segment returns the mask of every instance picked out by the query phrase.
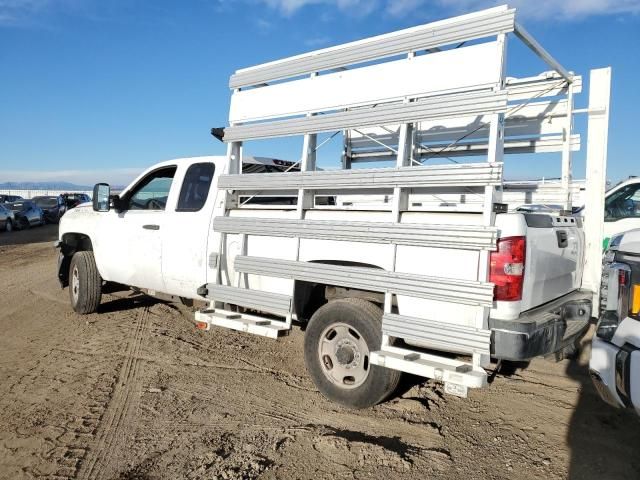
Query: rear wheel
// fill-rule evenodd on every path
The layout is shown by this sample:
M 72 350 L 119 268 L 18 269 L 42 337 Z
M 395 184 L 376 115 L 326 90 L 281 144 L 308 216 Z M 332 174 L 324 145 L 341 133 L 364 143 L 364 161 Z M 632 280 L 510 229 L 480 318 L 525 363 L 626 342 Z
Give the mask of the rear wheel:
M 382 338 L 381 325 L 382 311 L 372 303 L 361 299 L 341 299 L 330 302 L 317 310 L 312 317 L 305 333 L 305 361 L 308 372 L 321 393 L 330 400 L 352 408 L 364 408 L 372 406 L 386 399 L 396 388 L 400 379 L 400 372 L 370 364 L 370 353 L 380 348 Z
M 94 257 L 92 252 L 88 251 L 81 251 L 75 253 L 72 258 L 70 265 L 69 276 L 69 291 L 71 304 L 75 312 L 82 314 L 87 314 L 96 312 L 101 300 L 101 292 L 102 280 L 96 266 Z

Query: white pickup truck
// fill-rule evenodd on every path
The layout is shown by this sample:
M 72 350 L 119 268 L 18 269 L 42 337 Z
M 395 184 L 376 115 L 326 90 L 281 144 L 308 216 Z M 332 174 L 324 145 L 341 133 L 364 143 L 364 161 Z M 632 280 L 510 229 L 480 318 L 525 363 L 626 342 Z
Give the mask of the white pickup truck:
M 561 160 L 566 211 L 571 213 L 571 152 L 580 147 L 580 136 L 572 132 L 573 96 L 581 92 L 582 78 L 564 69 L 515 20 L 515 9 L 499 7 L 236 71 L 229 81 L 232 93 L 228 127 L 211 132 L 228 145 L 227 155 L 166 161 L 149 168 L 115 197 L 106 184 L 96 184 L 92 205 L 82 205 L 63 216 L 59 234 L 60 260 L 59 277 L 77 313 L 96 312 L 105 281 L 209 303 L 194 315 L 198 328 L 224 327 L 275 338 L 290 331 L 293 320 L 305 326 L 305 361 L 310 375 L 324 396 L 351 407 L 367 407 L 385 399 L 394 389 L 403 371 L 443 381 L 446 392 L 466 397 L 468 388 L 485 387 L 490 359 L 523 360 L 564 350 L 583 334 L 591 317 L 594 283 L 599 285 L 601 246 L 602 228 L 610 69 L 592 70 L 590 83 L 589 122 L 587 206 L 595 218 L 583 226 L 580 218 L 557 214 L 510 213 L 502 200 L 503 159 L 508 155 L 556 152 Z M 271 174 L 247 168 L 247 152 L 263 139 L 302 136 L 302 153 L 298 162 L 271 161 Z M 506 34 L 514 33 L 555 71 L 519 79 L 506 77 Z M 322 145 L 342 139 L 342 155 L 318 169 L 317 154 Z M 468 40 L 494 39 L 462 47 Z
M 241 239 L 230 234 L 222 248 L 213 234 L 215 222 L 223 218 L 225 192 L 216 189 L 217 177 L 226 167 L 227 157 L 201 157 L 163 162 L 151 167 L 109 202 L 101 186 L 94 193 L 95 210 L 90 203 L 82 205 L 68 212 L 61 221 L 59 277 L 63 285 L 69 285 L 71 305 L 77 313 L 92 313 L 98 309 L 103 282 L 113 282 L 190 299 L 206 300 L 203 286 L 217 282 L 214 259 L 224 250 L 230 270 L 236 256 L 241 253 Z M 500 236 L 497 241 L 498 251 L 492 252 L 490 281 L 496 285 L 489 323 L 492 356 L 499 359 L 520 360 L 556 352 L 573 343 L 587 328 L 591 312 L 591 293 L 580 290 L 584 249 L 584 238 L 579 219 L 541 214 L 504 213 L 497 216 L 496 223 Z M 351 306 L 376 329 L 371 342 L 345 351 L 365 356 L 379 348 L 382 293 L 299 281 L 293 297 L 295 319 L 302 323 L 327 318 L 318 314 L 332 312 L 327 306 L 344 307 L 344 302 L 356 300 Z M 397 267 L 416 274 L 426 272 L 436 277 L 454 274 L 459 279 L 472 278 L 477 268 L 477 254 L 463 250 L 406 246 L 399 256 Z M 344 242 L 337 248 L 335 240 L 301 239 L 302 261 L 332 264 L 358 265 L 379 269 L 389 269 L 380 245 Z M 453 317 L 462 324 L 473 319 L 473 313 L 463 306 L 398 298 L 396 308 L 399 315 L 418 315 L 426 309 L 436 308 L 435 318 Z M 249 255 L 288 258 L 293 250 L 291 242 L 279 237 L 257 237 L 248 247 Z M 384 219 L 388 212 L 339 211 L 329 208 L 316 210 L 306 218 L 316 221 L 343 219 L 366 223 Z M 271 202 L 267 209 L 255 204 L 233 211 L 235 218 L 290 219 L 295 209 L 283 207 L 276 210 Z M 250 281 L 250 288 L 284 294 L 291 288 L 284 280 L 261 277 Z M 426 212 L 405 216 L 413 224 L 439 216 L 438 222 L 446 223 L 451 214 Z M 323 336 L 309 325 L 306 334 L 316 348 Z M 357 406 L 370 397 L 374 403 L 382 399 L 367 395 L 352 400 Z
M 604 256 L 601 295 L 600 316 L 592 346 L 590 365 L 591 376 L 600 395 L 608 403 L 616 407 L 634 409 L 640 415 L 640 228 L 611 237 L 611 245 Z

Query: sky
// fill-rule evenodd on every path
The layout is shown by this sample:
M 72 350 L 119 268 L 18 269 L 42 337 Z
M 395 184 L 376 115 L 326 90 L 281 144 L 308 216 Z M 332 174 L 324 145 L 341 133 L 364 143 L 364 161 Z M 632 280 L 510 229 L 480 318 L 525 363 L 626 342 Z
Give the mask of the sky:
M 209 135 L 210 127 L 226 125 L 230 94 L 227 79 L 236 69 L 501 4 L 484 0 L 25 0 L 0 0 L 0 181 L 70 181 L 89 185 L 102 180 L 122 186 L 149 165 L 171 158 L 224 154 L 226 148 Z M 589 69 L 611 65 L 613 69 L 608 178 L 613 181 L 640 174 L 640 163 L 634 147 L 640 98 L 638 79 L 640 72 L 640 0 L 522 0 L 509 3 L 519 9 L 519 21 L 568 69 L 587 77 Z M 511 179 L 558 176 L 560 157 L 543 155 L 534 161 L 530 156 L 508 156 L 504 169 Z M 509 42 L 508 73 L 512 75 L 533 75 L 549 69 L 512 37 Z M 575 155 L 576 177 L 584 177 L 585 119 L 578 119 L 575 126 L 583 136 L 583 152 Z M 281 145 L 275 145 L 273 156 L 296 157 Z M 587 88 L 576 99 L 577 108 L 587 106 Z M 249 152 L 269 156 L 269 151 Z

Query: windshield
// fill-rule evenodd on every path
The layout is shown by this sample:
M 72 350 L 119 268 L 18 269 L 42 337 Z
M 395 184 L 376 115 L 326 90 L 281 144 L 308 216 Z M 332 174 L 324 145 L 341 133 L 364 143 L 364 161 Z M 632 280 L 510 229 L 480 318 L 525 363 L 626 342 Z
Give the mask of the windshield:
M 27 209 L 27 205 L 25 203 L 19 202 L 15 202 L 17 203 L 10 203 L 5 205 L 15 212 L 19 212 Z
M 42 208 L 49 208 L 56 207 L 58 203 L 56 197 L 41 197 L 37 198 L 32 199 L 36 204 L 38 206 Z
M 640 184 L 630 184 L 611 194 L 605 201 L 605 220 L 612 221 L 619 219 L 640 216 Z

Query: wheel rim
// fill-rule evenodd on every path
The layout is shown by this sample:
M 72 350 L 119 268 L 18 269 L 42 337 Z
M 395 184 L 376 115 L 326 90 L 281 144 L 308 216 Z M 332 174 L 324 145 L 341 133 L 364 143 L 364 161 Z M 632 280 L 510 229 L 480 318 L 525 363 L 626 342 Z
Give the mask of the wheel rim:
M 76 304 L 78 300 L 80 285 L 79 274 L 77 266 L 73 269 L 72 273 L 71 284 L 71 288 L 72 296 L 74 304 Z
M 11 232 L 13 227 L 12 223 L 9 219 L 8 221 L 7 219 L 5 228 L 7 232 Z
M 356 388 L 363 384 L 367 378 L 370 370 L 369 359 L 369 349 L 361 334 L 351 326 L 343 323 L 334 323 L 325 329 L 322 333 L 318 347 L 318 354 L 323 373 L 332 383 L 344 389 L 351 389 Z

